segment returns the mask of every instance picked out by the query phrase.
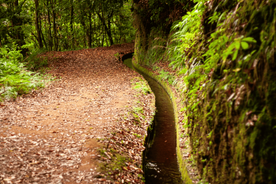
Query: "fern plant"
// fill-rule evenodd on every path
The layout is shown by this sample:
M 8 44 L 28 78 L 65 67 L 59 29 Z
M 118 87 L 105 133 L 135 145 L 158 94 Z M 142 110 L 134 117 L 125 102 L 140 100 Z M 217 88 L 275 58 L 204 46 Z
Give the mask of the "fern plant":
M 206 1 L 199 1 L 195 6 L 193 10 L 194 11 L 188 12 L 184 17 L 183 15 L 182 21 L 178 22 L 174 27 L 173 25 L 172 32 L 175 32 L 174 33 L 172 37 L 171 43 L 168 48 L 167 54 L 170 59 L 171 63 L 170 64 L 173 68 L 174 69 L 179 68 L 177 69 L 182 69 L 186 67 L 187 61 L 188 56 L 192 53 L 193 49 L 198 42 L 199 39 L 202 34 L 201 23 L 201 18 L 203 13 L 205 9 L 204 2 Z M 194 58 L 190 58 L 191 62 Z
M 16 50 L 15 48 L 17 48 L 15 44 L 13 44 L 12 49 L 6 46 L 0 48 L 0 101 L 10 98 L 14 98 L 18 95 L 30 92 L 30 90 L 39 88 L 44 86 L 45 82 L 44 78 L 40 75 L 30 71 L 26 70 L 23 63 L 19 62 L 23 59 L 22 53 L 21 55 L 20 50 Z

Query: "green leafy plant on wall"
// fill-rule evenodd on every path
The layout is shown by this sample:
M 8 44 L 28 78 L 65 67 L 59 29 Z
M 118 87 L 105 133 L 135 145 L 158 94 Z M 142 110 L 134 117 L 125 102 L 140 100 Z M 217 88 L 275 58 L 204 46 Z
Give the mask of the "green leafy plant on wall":
M 260 163 L 255 167 L 259 173 L 251 173 L 256 180 L 271 183 L 275 178 L 269 169 L 260 169 L 265 167 L 263 162 L 268 158 L 273 159 L 275 145 L 271 142 L 266 141 L 275 134 L 274 128 L 276 121 L 271 112 L 276 109 L 270 105 L 271 101 L 275 102 L 275 96 L 270 95 L 276 90 L 275 86 L 273 70 L 275 66 L 273 55 L 275 44 L 275 23 L 276 18 L 274 2 L 252 1 L 224 1 L 218 2 L 194 1 L 198 3 L 191 12 L 184 16 L 182 20 L 173 27 L 173 35 L 167 50 L 168 57 L 171 61 L 170 66 L 177 70 L 185 84 L 180 91 L 184 91 L 186 108 L 184 112 L 188 117 L 185 123 L 185 127 L 189 128 L 193 152 L 196 156 L 198 166 L 204 176 L 215 182 L 215 178 L 210 177 L 213 169 L 225 176 L 217 178 L 216 182 L 226 181 L 227 175 L 231 172 L 237 177 L 246 178 L 246 163 Z M 232 168 L 239 168 L 239 176 L 232 172 Z M 257 138 L 258 136 L 263 137 L 264 144 Z M 264 177 L 270 175 L 270 179 L 260 178 L 261 174 Z M 266 125 L 262 124 L 266 120 Z M 226 139 L 223 135 L 228 135 Z M 217 146 L 221 149 L 216 150 Z M 268 148 L 270 152 L 265 151 Z M 266 100 L 269 96 L 270 100 Z
M 239 1 L 218 1 L 194 0 L 195 5 L 193 9 L 184 16 L 181 21 L 175 23 L 168 41 L 163 43 L 149 42 L 149 49 L 138 60 L 145 61 L 146 65 L 152 67 L 165 81 L 177 81 L 177 89 L 184 97 L 183 103 L 187 105 L 183 110 L 185 117 L 183 127 L 188 128 L 193 154 L 203 178 L 212 182 L 224 183 L 230 179 L 226 176 L 232 175 L 231 182 L 238 178 L 242 181 L 246 179 L 246 173 L 250 172 L 254 181 L 269 182 L 276 179 L 271 174 L 274 166 L 266 170 L 266 157 L 275 160 L 272 156 L 275 152 L 273 143 L 268 141 L 275 133 L 275 118 L 271 112 L 275 112 L 276 108 L 271 104 L 275 102 L 275 77 L 275 64 L 274 57 L 276 16 L 275 11 L 275 1 Z M 176 72 L 171 76 L 170 72 L 162 70 L 156 62 L 161 62 L 169 59 L 171 68 Z M 256 165 L 254 173 L 246 169 L 247 164 Z M 158 46 L 164 47 L 164 52 L 157 53 L 153 50 Z M 157 14 L 151 18 L 155 20 L 161 14 Z M 263 137 L 263 143 L 257 138 Z M 155 1 L 151 1 L 153 6 Z

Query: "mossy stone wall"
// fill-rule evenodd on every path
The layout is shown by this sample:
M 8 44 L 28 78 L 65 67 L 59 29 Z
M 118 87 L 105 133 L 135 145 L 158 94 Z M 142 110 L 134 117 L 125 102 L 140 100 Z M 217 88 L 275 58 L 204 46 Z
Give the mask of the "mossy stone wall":
M 276 24 L 276 1 L 249 0 L 247 1 L 204 1 L 206 8 L 201 19 L 202 35 L 197 41 L 199 46 L 189 50 L 189 56 L 200 58 L 199 65 L 203 65 L 206 57 L 205 53 L 209 50 L 210 38 L 212 34 L 218 32 L 216 36 L 212 38 L 214 42 L 223 36 L 231 39 L 224 45 L 224 51 L 218 51 L 219 57 L 210 73 L 205 74 L 201 67 L 198 74 L 207 76 L 203 87 L 195 93 L 197 101 L 190 100 L 190 92 L 193 82 L 186 86 L 187 90 L 182 90 L 182 99 L 186 104 L 186 110 L 182 112 L 186 118 L 183 127 L 177 127 L 182 130 L 184 126 L 190 139 L 191 153 L 196 161 L 197 167 L 204 179 L 211 183 L 258 183 L 269 184 L 276 183 L 276 75 L 275 48 L 276 38 L 275 34 Z M 137 30 L 135 53 L 136 62 L 143 64 L 145 58 L 149 57 L 149 50 L 153 48 L 152 42 L 157 36 L 167 40 L 166 30 L 164 36 L 156 35 L 156 28 L 148 27 L 147 31 L 143 31 L 143 20 L 150 17 L 145 16 L 135 23 L 142 28 Z M 237 48 L 230 51 L 236 54 L 225 58 L 221 57 L 230 44 L 236 43 L 244 38 L 252 38 L 256 41 L 239 47 L 243 48 L 236 52 Z M 225 18 L 220 20 L 220 24 L 210 22 L 210 18 L 216 11 L 220 17 L 224 12 Z M 182 79 L 176 72 L 175 79 Z M 152 60 L 151 64 L 162 60 Z M 188 65 L 187 72 L 193 69 Z

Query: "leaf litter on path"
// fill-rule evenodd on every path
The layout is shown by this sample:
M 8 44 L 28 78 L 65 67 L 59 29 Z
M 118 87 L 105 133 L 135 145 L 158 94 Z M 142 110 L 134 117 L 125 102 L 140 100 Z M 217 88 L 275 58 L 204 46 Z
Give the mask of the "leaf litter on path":
M 62 183 L 115 183 L 120 180 L 113 181 L 98 169 L 100 159 L 98 156 L 98 150 L 100 146 L 105 145 L 104 140 L 108 137 L 116 130 L 122 131 L 122 127 L 126 126 L 124 122 L 120 124 L 118 120 L 129 110 L 126 106 L 132 106 L 133 102 L 137 93 L 131 87 L 131 79 L 139 75 L 126 67 L 114 57 L 114 53 L 126 53 L 133 50 L 133 44 L 124 44 L 105 48 L 87 49 L 75 51 L 55 52 L 48 52 L 42 56 L 47 57 L 49 61 L 49 73 L 58 79 L 44 89 L 35 91 L 30 94 L 19 97 L 15 100 L 7 101 L 0 105 L 0 183 L 51 183 L 55 184 Z M 123 150 L 132 146 L 136 148 L 135 144 L 132 140 L 126 141 L 120 147 L 118 144 L 118 150 Z M 120 182 L 128 182 L 128 178 L 132 178 L 128 171 L 124 177 L 122 173 Z M 136 170 L 141 171 L 134 165 L 127 164 L 123 168 L 126 170 Z M 134 132 L 141 131 L 135 129 L 121 134 L 122 135 L 132 131 Z M 135 149 L 129 152 L 130 155 L 135 155 Z M 139 149 L 143 149 L 139 143 L 137 143 Z M 112 157 L 107 150 L 106 155 Z M 137 156 L 137 160 L 142 159 Z

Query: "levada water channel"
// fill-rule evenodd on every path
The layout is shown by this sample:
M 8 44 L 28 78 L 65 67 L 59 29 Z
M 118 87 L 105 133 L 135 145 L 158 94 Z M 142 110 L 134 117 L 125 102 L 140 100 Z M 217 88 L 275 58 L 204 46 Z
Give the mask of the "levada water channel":
M 183 183 L 180 172 L 178 166 L 176 152 L 176 134 L 174 118 L 174 113 L 172 104 L 169 96 L 162 86 L 156 81 L 141 71 L 135 68 L 148 82 L 152 90 L 155 95 L 156 101 L 155 103 L 157 111 L 153 122 L 151 126 L 148 130 L 148 134 L 144 144 L 146 148 L 143 153 L 143 168 L 145 176 L 145 184 L 160 184 L 171 183 L 169 184 Z M 133 69 L 132 62 L 132 55 L 128 54 L 122 58 L 125 65 Z

